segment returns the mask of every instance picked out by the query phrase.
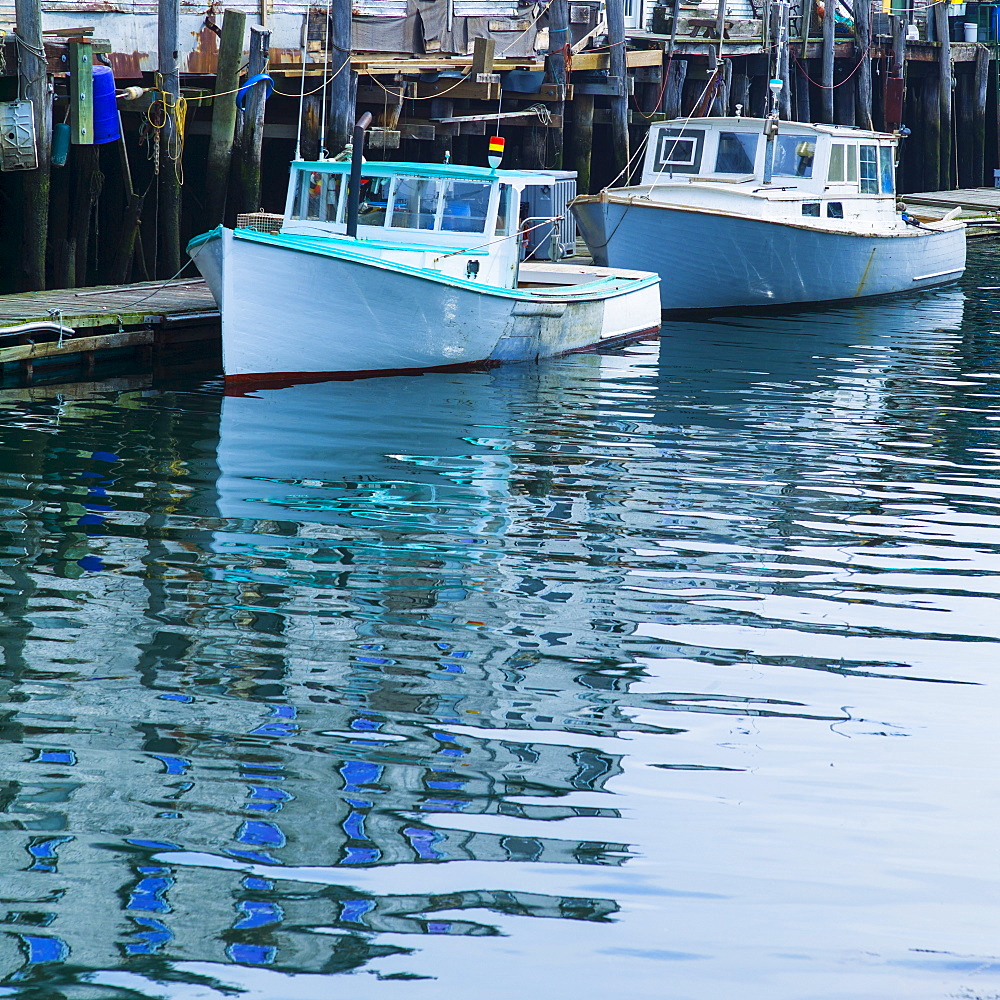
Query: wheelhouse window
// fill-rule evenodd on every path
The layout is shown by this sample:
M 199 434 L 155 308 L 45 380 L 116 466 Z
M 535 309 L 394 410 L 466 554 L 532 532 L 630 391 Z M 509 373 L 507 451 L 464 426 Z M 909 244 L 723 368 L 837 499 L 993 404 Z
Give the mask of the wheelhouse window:
M 877 147 L 872 145 L 863 145 L 859 147 L 860 159 L 860 191 L 864 194 L 877 194 L 879 190 Z
M 880 190 L 882 194 L 894 194 L 894 157 L 892 146 L 883 145 L 879 147 L 879 162 Z
M 811 177 L 815 152 L 815 142 L 800 136 L 788 135 L 780 135 L 775 138 L 774 161 L 773 174 L 779 176 Z
M 662 128 L 658 132 L 654 160 L 654 170 L 659 173 L 698 173 L 701 166 L 702 151 L 704 139 L 704 130 Z
M 495 235 L 501 236 L 516 231 L 516 219 L 510 219 L 511 211 L 510 186 L 506 184 L 501 184 L 499 190 L 499 201 L 495 226 Z
M 327 174 L 325 177 L 323 198 L 322 221 L 333 222 L 338 221 L 338 213 L 343 176 L 339 174 Z
M 310 220 L 320 220 L 323 201 L 324 173 L 316 171 L 299 171 L 298 175 L 296 196 L 292 214 L 294 218 Z
M 387 214 L 390 184 L 390 177 L 362 177 L 360 183 L 359 208 L 358 218 L 359 224 L 370 226 L 381 226 L 385 224 Z
M 434 229 L 441 184 L 434 178 L 410 176 L 400 176 L 397 180 L 393 201 L 393 208 L 390 224 L 391 228 L 400 228 L 429 230 Z
M 758 137 L 758 133 L 746 133 L 722 132 L 719 137 L 719 141 L 715 167 L 715 173 L 735 173 L 742 174 L 753 173 L 754 169 Z
M 477 233 L 484 233 L 492 184 L 488 182 L 454 180 L 443 183 L 443 204 L 441 220 L 441 229 L 445 231 Z
M 842 183 L 846 182 L 853 183 L 857 181 L 857 159 L 855 146 L 836 143 L 831 145 L 830 161 L 828 179 L 832 183 Z

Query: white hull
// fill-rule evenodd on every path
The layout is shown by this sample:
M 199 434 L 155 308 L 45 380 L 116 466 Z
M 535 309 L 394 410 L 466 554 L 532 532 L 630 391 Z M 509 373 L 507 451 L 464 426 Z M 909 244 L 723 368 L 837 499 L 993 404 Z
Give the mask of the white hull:
M 578 269 L 579 285 L 508 291 L 380 260 L 363 259 L 358 252 L 340 254 L 329 245 L 317 252 L 281 245 L 281 238 L 222 230 L 193 243 L 189 252 L 215 294 L 222 312 L 223 365 L 227 380 L 253 380 L 262 376 L 290 378 L 326 374 L 423 369 L 506 361 L 524 361 L 594 348 L 607 343 L 654 334 L 660 326 L 656 276 Z M 556 268 L 534 265 L 540 283 Z M 522 268 L 522 280 L 531 280 L 531 266 Z
M 572 205 L 580 229 L 598 264 L 614 267 L 642 267 L 660 273 L 661 305 L 664 311 L 723 309 L 817 303 L 901 293 L 955 282 L 964 271 L 966 254 L 964 226 L 953 224 L 937 231 L 911 228 L 853 233 L 784 222 L 636 201 L 584 198 Z

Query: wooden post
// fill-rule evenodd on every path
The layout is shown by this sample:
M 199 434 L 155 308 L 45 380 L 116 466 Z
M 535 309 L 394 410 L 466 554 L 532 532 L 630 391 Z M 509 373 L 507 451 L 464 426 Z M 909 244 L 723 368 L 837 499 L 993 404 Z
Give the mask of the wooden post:
M 87 285 L 89 266 L 89 240 L 93 210 L 103 182 L 99 167 L 100 146 L 91 145 L 77 145 L 74 150 L 73 163 L 75 175 L 75 184 L 70 233 L 70 250 L 72 271 L 68 288 Z
M 177 154 L 180 139 L 176 129 L 176 119 L 171 107 L 167 109 L 165 125 L 160 131 L 159 177 L 158 178 L 160 275 L 167 276 L 175 274 L 180 268 L 180 219 L 181 197 L 179 166 L 170 156 Z M 163 101 L 175 108 L 180 95 L 179 50 L 179 0 L 158 0 L 158 64 Z
M 729 115 L 730 94 L 732 83 L 732 60 L 727 58 L 721 60 L 719 68 L 721 78 L 718 83 L 712 106 L 711 114 L 721 116 Z
M 19 83 L 22 95 L 32 102 L 38 169 L 24 172 L 22 183 L 24 199 L 22 252 L 23 286 L 30 290 L 43 290 L 46 286 L 46 270 L 51 161 L 51 102 L 48 92 L 47 66 L 44 56 L 40 0 L 16 0 L 16 32 L 25 44 L 17 46 Z
M 687 59 L 676 58 L 672 60 L 666 70 L 667 78 L 662 104 L 663 112 L 669 118 L 681 118 L 683 105 L 683 93 L 689 64 Z
M 320 93 L 305 96 L 303 104 L 303 112 L 301 147 L 301 155 L 304 160 L 315 160 L 319 158 L 322 141 L 321 133 L 322 107 L 323 98 Z
M 893 54 L 892 65 L 886 78 L 884 89 L 882 128 L 887 131 L 894 131 L 902 124 L 903 118 L 904 84 L 906 34 L 907 22 L 902 15 L 891 15 L 892 49 Z
M 614 170 L 618 176 L 617 185 L 629 185 L 628 166 L 630 158 L 628 128 L 628 85 L 625 48 L 626 41 L 624 0 L 606 0 L 609 54 L 609 82 L 616 87 L 616 94 L 610 98 L 611 139 Z
M 923 179 L 919 189 L 926 190 L 941 190 L 941 123 L 940 119 L 941 101 L 940 93 L 941 81 L 935 74 L 921 79 L 924 126 L 922 130 L 922 147 L 921 166 Z
M 778 76 L 783 82 L 783 86 L 779 96 L 779 112 L 782 119 L 787 121 L 792 119 L 791 101 L 792 97 L 792 83 L 789 58 L 790 53 L 789 22 L 789 13 L 790 5 L 782 2 L 779 6 L 775 20 L 775 38 L 778 45 Z
M 987 88 L 990 74 L 989 69 L 991 54 L 989 47 L 981 45 L 977 47 L 973 92 L 973 122 L 972 177 L 974 186 L 980 186 L 986 183 L 985 178 L 986 169 L 985 162 Z
M 940 45 L 939 54 L 939 150 L 940 172 L 940 189 L 949 190 L 953 188 L 952 169 L 952 97 L 953 82 L 948 17 L 948 3 L 938 1 L 933 8 L 935 28 Z
M 549 49 L 546 61 L 547 75 L 552 83 L 559 87 L 562 97 L 550 110 L 563 120 L 565 113 L 565 102 L 564 98 L 566 85 L 565 54 L 570 41 L 568 0 L 551 0 L 548 11 Z M 554 145 L 554 167 L 562 170 L 564 155 L 564 130 L 561 125 L 551 129 Z
M 208 152 L 206 178 L 206 229 L 223 222 L 236 122 L 236 90 L 239 84 L 239 71 L 242 61 L 247 15 L 239 9 L 227 8 L 224 12 L 215 83 L 215 95 L 212 108 L 212 128 Z
M 93 45 L 89 40 L 76 39 L 69 41 L 70 75 L 70 122 L 72 144 L 93 145 Z
M 238 142 L 238 193 L 235 206 L 226 215 L 234 221 L 235 214 L 259 211 L 261 207 L 261 183 L 260 172 L 265 102 L 265 83 L 258 83 L 249 89 L 245 96 L 242 126 Z M 248 73 L 250 77 L 264 72 L 269 52 L 270 30 L 257 24 L 250 27 L 250 47 Z
M 330 29 L 331 63 L 330 71 L 332 75 L 329 87 L 328 133 L 324 141 L 325 148 L 333 155 L 340 153 L 351 139 L 354 123 L 354 104 L 350 65 L 352 41 L 351 14 L 351 0 L 332 0 Z
M 737 106 L 742 107 L 742 115 L 749 115 L 750 93 L 750 78 L 745 67 L 746 60 L 741 60 L 741 69 L 733 72 L 730 98 L 733 115 Z
M 870 48 L 871 48 L 870 10 L 870 0 L 854 0 L 855 40 L 857 58 L 860 63 L 856 76 L 857 123 L 862 129 L 873 129 L 872 114 L 872 86 Z
M 825 0 L 824 14 L 822 28 L 822 70 L 821 74 L 822 96 L 822 120 L 832 125 L 835 121 L 834 105 L 835 23 L 835 0 Z
M 477 78 L 479 74 L 493 73 L 495 49 L 496 43 L 495 39 L 483 37 L 475 37 L 473 41 L 473 52 L 470 70 L 470 76 L 473 82 L 477 82 Z M 550 23 L 553 15 L 550 7 Z M 566 16 L 568 22 L 568 10 Z
M 572 103 L 574 117 L 571 138 L 570 158 L 571 168 L 577 171 L 577 190 L 579 194 L 591 194 L 591 153 L 593 140 L 594 96 L 586 94 L 576 94 Z
M 801 21 L 801 47 L 799 65 L 795 74 L 796 86 L 796 117 L 799 122 L 812 122 L 810 105 L 809 82 L 803 70 L 807 65 L 807 53 L 809 36 L 812 26 L 812 16 L 814 0 L 803 0 L 803 11 Z

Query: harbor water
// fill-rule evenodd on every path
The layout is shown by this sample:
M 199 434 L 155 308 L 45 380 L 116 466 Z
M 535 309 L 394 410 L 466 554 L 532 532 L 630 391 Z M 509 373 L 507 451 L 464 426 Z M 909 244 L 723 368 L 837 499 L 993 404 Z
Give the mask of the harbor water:
M 0 922 L 0 996 L 30 1000 L 336 1000 L 606 1000 L 985 999 L 1000 996 L 998 825 L 1000 818 L 1000 332 L 1000 254 L 979 250 L 963 285 L 910 298 L 791 314 L 669 322 L 659 344 L 485 372 L 362 379 L 225 396 L 218 379 L 146 388 L 124 382 L 0 391 Z

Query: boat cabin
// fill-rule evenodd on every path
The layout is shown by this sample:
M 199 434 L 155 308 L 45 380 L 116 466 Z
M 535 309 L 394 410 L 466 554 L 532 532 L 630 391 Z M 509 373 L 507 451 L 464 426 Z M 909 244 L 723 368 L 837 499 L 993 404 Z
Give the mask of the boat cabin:
M 521 244 L 523 190 L 532 184 L 553 184 L 553 176 L 535 172 L 498 170 L 464 165 L 397 162 L 368 162 L 362 166 L 356 248 L 359 253 L 470 278 L 501 287 L 516 287 Z M 293 161 L 281 234 L 347 240 L 348 193 L 351 163 L 339 161 Z
M 769 139 L 766 133 L 767 120 L 732 117 L 668 122 L 651 127 L 641 185 L 690 184 L 701 182 L 744 184 L 758 194 L 769 196 L 773 192 L 784 192 L 780 199 L 816 199 L 808 214 L 842 219 L 845 199 L 884 200 L 889 211 L 895 211 L 895 154 L 898 137 L 849 127 L 777 122 L 777 134 Z

